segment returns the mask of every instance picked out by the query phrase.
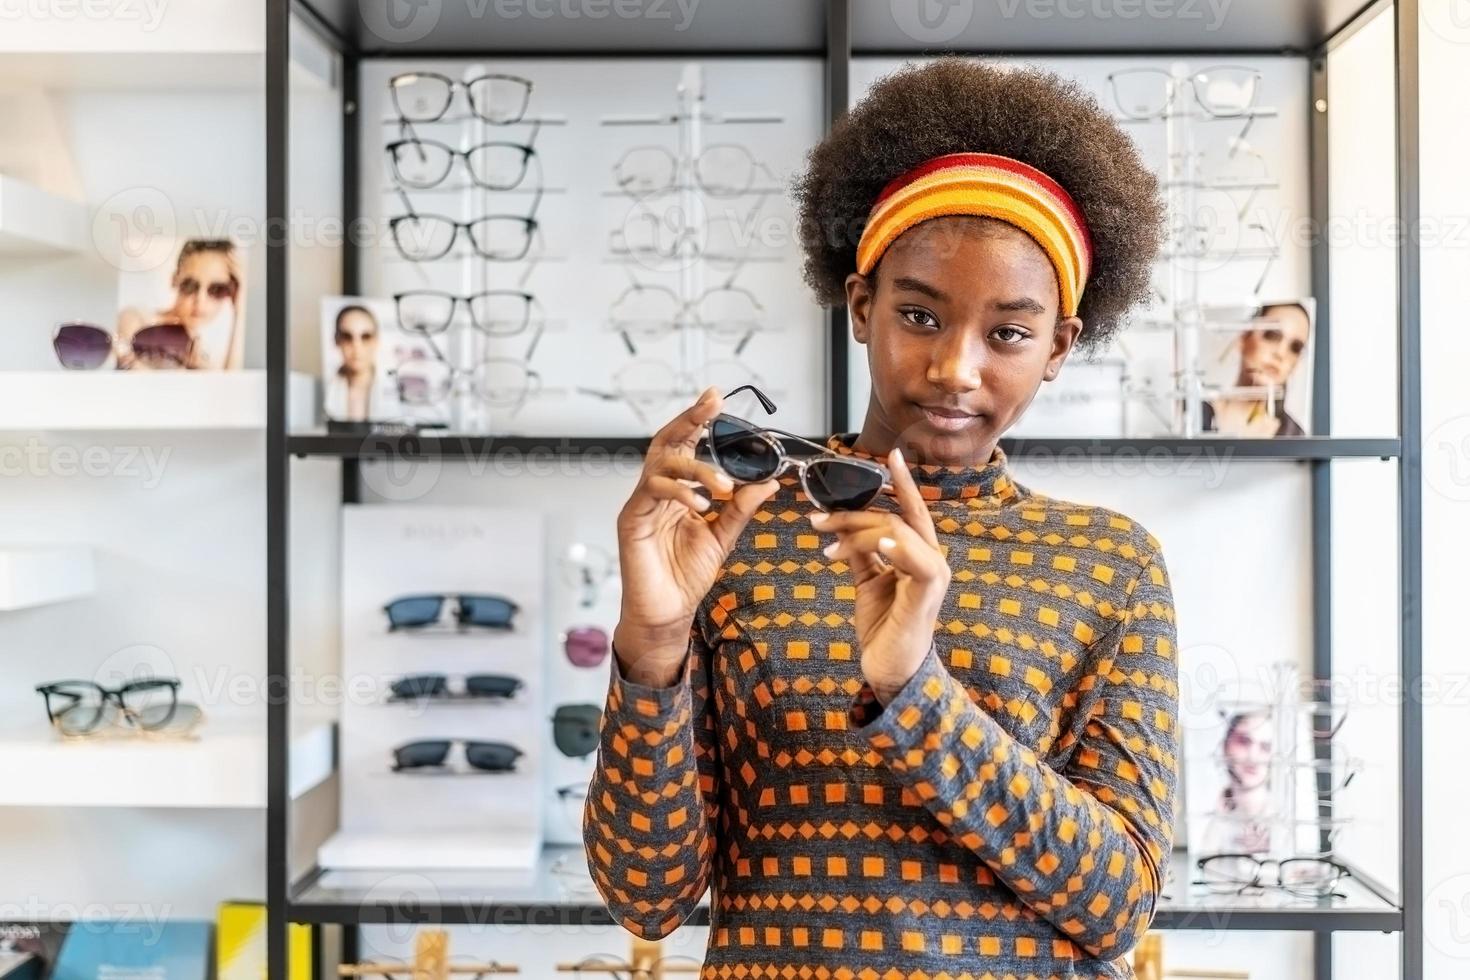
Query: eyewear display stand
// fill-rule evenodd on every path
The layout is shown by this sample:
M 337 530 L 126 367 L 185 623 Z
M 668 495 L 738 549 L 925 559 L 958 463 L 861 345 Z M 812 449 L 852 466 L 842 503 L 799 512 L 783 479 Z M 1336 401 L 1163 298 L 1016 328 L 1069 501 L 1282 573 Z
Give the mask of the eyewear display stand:
M 609 973 L 615 980 L 625 977 L 635 977 L 639 980 L 662 980 L 672 974 L 699 973 L 701 968 L 698 963 L 683 962 L 667 963 L 662 952 L 662 942 L 631 936 L 631 953 L 626 962 L 603 961 L 599 959 L 594 962 L 560 963 L 556 965 L 557 972 L 596 976 Z
M 340 965 L 337 972 L 338 977 L 389 977 L 395 980 L 448 980 L 452 977 L 468 976 L 478 978 L 496 974 L 519 974 L 518 966 L 495 963 L 464 962 L 456 963 L 449 959 L 449 934 L 443 930 L 425 929 L 419 931 L 415 938 L 415 955 L 412 963 L 370 962 Z
M 1160 82 L 1167 89 L 1163 116 L 1169 172 L 1163 182 L 1174 236 L 1166 248 L 1167 318 L 1164 324 L 1173 330 L 1173 389 L 1164 393 L 1170 404 L 1170 429 L 1182 437 L 1198 437 L 1202 431 L 1202 405 L 1205 389 L 1201 332 L 1208 329 L 1242 332 L 1251 328 L 1247 314 L 1219 323 L 1201 300 L 1202 266 L 1210 262 L 1261 261 L 1264 265 L 1251 298 L 1238 304 L 1242 309 L 1254 306 L 1266 272 L 1281 250 L 1278 243 L 1266 242 L 1251 246 L 1220 249 L 1213 243 L 1222 217 L 1200 203 L 1199 190 L 1250 190 L 1246 205 L 1222 220 L 1234 222 L 1238 230 L 1247 227 L 1249 205 L 1259 191 L 1273 189 L 1278 185 L 1271 179 L 1216 181 L 1203 172 L 1195 127 L 1200 122 L 1224 124 L 1244 120 L 1244 132 L 1260 118 L 1276 118 L 1275 108 L 1254 105 L 1256 84 L 1251 82 L 1251 95 L 1237 108 L 1222 112 L 1201 112 L 1194 107 L 1205 103 L 1194 91 L 1203 76 L 1194 75 L 1178 62 Z M 1251 395 L 1265 398 L 1272 415 L 1282 392 L 1271 387 L 1263 391 L 1227 387 L 1217 393 L 1224 396 Z M 1246 152 L 1243 135 L 1230 140 L 1230 156 Z
M 901 4 L 859 4 L 850 0 L 744 0 L 705 7 L 688 34 L 667 30 L 665 23 L 609 19 L 599 48 L 586 21 L 577 46 L 560 46 L 531 19 L 478 22 L 450 4 L 422 31 L 360 19 L 356 8 L 269 0 L 267 69 L 268 219 L 284 224 L 291 213 L 289 44 L 293 15 L 341 55 L 344 71 L 343 209 L 349 222 L 358 216 L 358 141 L 359 67 L 365 62 L 515 58 L 812 59 L 821 63 L 828 124 L 848 111 L 854 56 L 921 57 L 944 49 L 977 56 L 1149 56 L 1207 46 L 1222 58 L 1297 55 L 1310 75 L 1308 111 L 1310 214 L 1320 224 L 1328 219 L 1328 57 L 1373 17 L 1388 9 L 1396 28 L 1393 70 L 1397 96 L 1397 218 L 1408 228 L 1418 220 L 1418 2 L 1408 0 L 1349 13 L 1312 0 L 1313 17 L 1283 18 L 1277 3 L 1251 0 L 1232 11 L 1230 31 L 1208 36 L 1177 18 L 1142 18 L 1129 26 L 1132 47 L 1099 46 L 1098 38 L 1117 37 L 1117 24 L 1090 19 L 1003 18 L 991 5 L 975 4 L 970 29 L 936 39 L 929 24 L 895 25 Z M 1384 660 L 1410 690 L 1422 675 L 1421 448 L 1417 240 L 1406 237 L 1398 251 L 1397 321 L 1383 325 L 1394 341 L 1397 423 L 1387 437 L 1331 437 L 1329 244 L 1324 237 L 1311 245 L 1311 295 L 1318 297 L 1310 438 L 1095 438 L 1083 436 L 1001 440 L 1014 461 L 1076 459 L 1197 465 L 1208 458 L 1247 471 L 1253 461 L 1302 464 L 1309 472 L 1310 610 L 1310 670 L 1314 680 L 1334 677 L 1334 536 L 1346 533 L 1333 508 L 1334 477 L 1343 487 L 1341 460 L 1392 461 L 1397 533 L 1398 649 Z M 271 702 L 271 784 L 268 826 L 271 976 L 285 976 L 287 922 L 339 927 L 350 949 L 362 923 L 562 925 L 572 930 L 616 924 L 596 896 L 566 891 L 549 869 L 553 852 L 572 862 L 583 857 L 579 847 L 548 848 L 525 886 L 499 887 L 434 879 L 436 899 L 323 883 L 323 869 L 291 863 L 293 843 L 302 826 L 287 797 L 290 699 Z M 286 425 L 293 263 L 285 242 L 268 250 L 267 359 L 270 370 L 268 448 L 269 675 L 291 676 L 290 612 L 310 598 L 290 581 L 292 473 L 321 459 L 340 463 L 342 502 L 362 499 L 361 464 L 454 466 L 502 449 L 545 452 L 576 460 L 610 452 L 646 452 L 647 438 L 424 435 L 396 439 L 290 432 Z M 1334 933 L 1395 933 L 1399 980 L 1422 980 L 1423 959 L 1422 704 L 1410 697 L 1396 707 L 1398 786 L 1395 873 L 1382 880 L 1354 867 L 1347 898 L 1269 906 L 1191 892 L 1158 904 L 1154 930 L 1295 932 L 1312 936 L 1313 980 L 1331 980 Z M 852 427 L 846 311 L 834 310 L 828 320 L 827 419 L 817 438 Z M 362 253 L 343 248 L 342 289 L 360 288 Z M 708 925 L 709 908 L 700 906 L 687 924 Z

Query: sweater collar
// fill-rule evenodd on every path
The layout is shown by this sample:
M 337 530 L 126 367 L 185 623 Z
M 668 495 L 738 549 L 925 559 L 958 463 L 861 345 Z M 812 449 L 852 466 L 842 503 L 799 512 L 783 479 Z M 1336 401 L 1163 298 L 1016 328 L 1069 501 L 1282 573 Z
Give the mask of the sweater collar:
M 907 464 L 921 495 L 926 501 L 949 500 L 1002 503 L 1017 497 L 1020 489 L 1012 477 L 1004 451 L 997 444 L 988 462 L 969 465 Z M 827 448 L 839 454 L 886 463 L 868 452 L 854 448 L 859 432 L 831 434 L 826 441 Z

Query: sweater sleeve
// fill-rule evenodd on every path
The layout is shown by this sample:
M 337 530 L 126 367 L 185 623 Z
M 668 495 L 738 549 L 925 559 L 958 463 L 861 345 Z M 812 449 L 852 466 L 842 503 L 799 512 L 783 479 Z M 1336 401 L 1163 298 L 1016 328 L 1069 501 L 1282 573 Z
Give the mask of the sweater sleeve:
M 645 939 L 664 939 L 687 919 L 709 887 L 716 844 L 719 756 L 715 735 L 709 664 L 711 652 L 696 616 L 681 678 L 668 687 L 649 687 L 624 675 L 614 650 L 597 757 L 583 812 L 583 838 L 593 882 L 613 917 L 630 932 Z
M 1136 945 L 1153 920 L 1165 862 L 1173 844 L 1178 712 L 1176 634 L 1171 592 L 1163 557 L 1155 552 L 1128 588 L 1131 602 L 1118 625 L 1094 642 L 1090 670 L 1079 688 L 1097 689 L 1073 752 L 1061 771 L 1045 763 L 972 700 L 965 687 L 946 670 L 934 645 L 918 671 L 885 707 L 877 705 L 866 690 L 851 708 L 852 725 L 961 846 L 973 851 L 1026 904 L 1091 955 L 1116 959 Z

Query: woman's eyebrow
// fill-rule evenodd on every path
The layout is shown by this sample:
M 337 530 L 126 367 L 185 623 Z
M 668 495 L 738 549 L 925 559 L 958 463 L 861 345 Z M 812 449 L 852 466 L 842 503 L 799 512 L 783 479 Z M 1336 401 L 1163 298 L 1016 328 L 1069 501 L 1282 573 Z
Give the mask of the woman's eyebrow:
M 993 304 L 993 309 L 1000 312 L 1023 312 L 1041 315 L 1046 312 L 1046 308 L 1038 301 L 1029 297 L 1021 297 L 1009 300 L 999 301 Z
M 892 281 L 894 288 L 922 293 L 938 301 L 945 301 L 949 298 L 944 292 L 924 281 L 910 276 L 897 276 Z

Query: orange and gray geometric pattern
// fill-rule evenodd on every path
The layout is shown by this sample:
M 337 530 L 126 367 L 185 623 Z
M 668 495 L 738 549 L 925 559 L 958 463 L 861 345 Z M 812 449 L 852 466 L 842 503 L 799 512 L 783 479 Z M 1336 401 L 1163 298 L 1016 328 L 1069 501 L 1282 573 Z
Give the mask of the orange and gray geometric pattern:
M 1158 543 L 1143 527 L 1113 511 L 1047 498 L 1015 482 L 999 449 L 987 464 L 970 467 L 912 466 L 953 572 L 931 648 L 919 671 L 887 705 L 878 705 L 862 676 L 853 623 L 853 584 L 846 562 L 829 560 L 805 516 L 814 508 L 790 478 L 747 526 L 694 621 L 683 683 L 653 689 L 626 677 L 613 656 L 597 765 L 584 810 L 584 838 L 593 879 L 612 913 L 633 934 L 658 939 L 677 929 L 709 889 L 712 925 L 701 980 L 837 980 L 1132 977 L 1125 955 L 1150 926 L 1172 842 L 1178 715 L 1176 630 L 1169 581 Z M 830 448 L 851 454 L 855 433 L 830 436 Z M 872 506 L 898 510 L 886 495 Z

